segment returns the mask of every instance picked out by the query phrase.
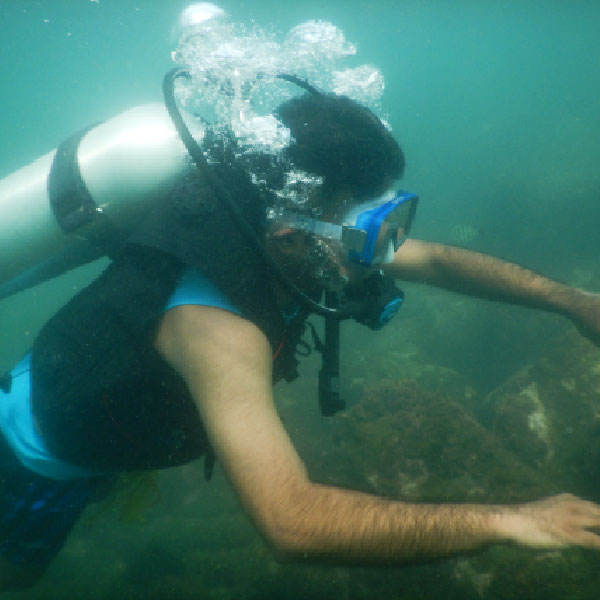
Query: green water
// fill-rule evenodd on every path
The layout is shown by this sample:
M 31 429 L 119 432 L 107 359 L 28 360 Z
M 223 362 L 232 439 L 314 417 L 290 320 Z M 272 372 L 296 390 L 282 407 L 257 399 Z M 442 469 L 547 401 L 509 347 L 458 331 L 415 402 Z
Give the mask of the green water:
M 221 2 L 234 20 L 260 24 L 282 32 L 307 19 L 331 20 L 359 47 L 352 64 L 375 63 L 387 79 L 381 108 L 408 157 L 403 187 L 419 194 L 421 201 L 413 235 L 427 240 L 453 243 L 456 226 L 469 226 L 474 233 L 466 246 L 526 265 L 551 277 L 599 291 L 598 226 L 600 219 L 600 112 L 597 105 L 600 94 L 600 3 L 596 1 L 525 0 L 455 1 L 340 0 L 292 2 L 260 0 Z M 0 0 L 2 113 L 0 117 L 0 178 L 52 149 L 73 132 L 137 104 L 161 100 L 161 77 L 171 66 L 170 28 L 186 2 L 159 0 Z M 141 524 L 123 524 L 114 519 L 80 527 L 42 585 L 18 598 L 183 597 L 214 598 L 277 598 L 304 589 L 298 597 L 327 598 L 345 593 L 348 598 L 382 597 L 381 580 L 395 576 L 393 571 L 366 571 L 357 585 L 343 569 L 325 568 L 312 574 L 318 585 L 307 585 L 303 569 L 277 566 L 244 519 L 219 473 L 215 484 L 189 483 L 201 474 L 192 470 L 165 476 L 160 498 Z M 424 361 L 453 369 L 484 394 L 537 358 L 544 347 L 570 328 L 561 318 L 480 302 L 411 284 L 403 314 L 376 338 L 351 325 L 344 332 L 346 364 L 367 370 L 392 353 L 415 353 Z M 9 367 L 28 346 L 41 323 L 69 296 L 97 272 L 97 266 L 0 303 L 1 324 L 0 369 Z M 328 446 L 328 427 L 315 418 L 312 400 L 308 417 L 298 408 L 290 411 L 290 427 L 300 447 Z M 398 598 L 442 598 L 445 592 L 435 587 L 436 570 L 406 570 L 395 591 Z M 281 392 L 284 401 L 315 391 L 311 380 Z M 304 373 L 311 377 L 315 366 L 310 362 Z M 153 570 L 163 576 L 146 577 Z

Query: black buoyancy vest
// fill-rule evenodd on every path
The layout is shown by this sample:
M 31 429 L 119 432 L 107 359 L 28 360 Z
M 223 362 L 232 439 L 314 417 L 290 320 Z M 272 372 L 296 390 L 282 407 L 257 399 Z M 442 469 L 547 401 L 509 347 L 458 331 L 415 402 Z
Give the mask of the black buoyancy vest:
M 50 450 L 70 463 L 106 470 L 157 468 L 182 464 L 205 453 L 209 447 L 207 437 L 194 404 L 182 379 L 160 356 L 153 347 L 158 324 L 183 268 L 190 266 L 199 268 L 241 311 L 243 317 L 253 322 L 264 332 L 277 356 L 274 366 L 274 377 L 292 380 L 296 374 L 295 348 L 301 337 L 306 313 L 302 313 L 286 328 L 272 294 L 271 273 L 213 195 L 195 173 L 189 175 L 146 217 L 103 274 L 69 302 L 45 325 L 34 343 L 32 361 L 32 400 L 34 417 Z M 245 177 L 227 178 L 250 223 L 260 235 L 264 232 L 264 205 Z

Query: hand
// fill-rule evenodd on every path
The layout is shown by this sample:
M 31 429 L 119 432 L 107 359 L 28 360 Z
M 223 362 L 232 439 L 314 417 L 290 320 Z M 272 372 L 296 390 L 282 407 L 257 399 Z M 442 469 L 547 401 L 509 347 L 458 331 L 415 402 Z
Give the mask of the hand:
M 560 548 L 570 546 L 580 546 L 600 550 L 600 536 L 588 530 L 593 529 L 600 530 L 600 506 L 594 503 L 582 500 L 570 494 L 562 494 L 539 501 L 521 505 L 500 516 L 503 522 L 502 528 L 511 540 L 526 546 L 538 548 Z
M 572 320 L 582 335 L 600 347 L 600 293 L 593 293 L 582 290 L 577 290 L 577 295 L 569 308 L 569 315 Z

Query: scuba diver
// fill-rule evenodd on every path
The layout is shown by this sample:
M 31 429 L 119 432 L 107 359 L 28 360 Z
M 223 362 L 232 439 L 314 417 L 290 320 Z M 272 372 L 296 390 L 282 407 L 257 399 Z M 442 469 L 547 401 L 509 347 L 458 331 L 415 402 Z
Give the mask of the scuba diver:
M 274 115 L 292 134 L 282 159 L 237 151 L 236 141 L 207 130 L 199 147 L 173 103 L 166 102 L 177 130 L 195 164 L 109 252 L 112 262 L 97 279 L 75 296 L 44 325 L 30 351 L 3 381 L 0 399 L 0 580 L 4 588 L 32 585 L 58 553 L 88 502 L 121 471 L 169 468 L 203 457 L 207 477 L 218 459 L 252 523 L 278 554 L 300 561 L 387 564 L 475 550 L 491 543 L 511 542 L 534 548 L 577 546 L 600 549 L 600 506 L 567 494 L 516 506 L 413 504 L 312 482 L 274 408 L 273 383 L 297 377 L 297 350 L 309 314 L 321 314 L 326 322 L 319 399 L 322 413 L 329 416 L 344 407 L 338 393 L 337 342 L 340 319 L 353 318 L 374 330 L 382 329 L 403 302 L 395 280 L 419 281 L 475 296 L 557 312 L 569 317 L 591 340 L 600 340 L 600 297 L 556 283 L 523 268 L 479 253 L 407 238 L 417 207 L 417 196 L 393 187 L 405 169 L 402 150 L 387 128 L 370 110 L 345 96 L 322 92 L 297 79 L 305 93 L 280 104 Z M 61 182 L 49 185 L 74 214 L 92 198 L 75 164 Z M 298 185 L 299 202 L 283 205 L 260 184 L 268 180 L 270 189 L 282 189 L 295 172 L 309 173 L 319 184 L 306 190 Z M 54 166 L 77 163 L 77 143 L 58 151 Z M 164 79 L 167 100 L 177 73 Z

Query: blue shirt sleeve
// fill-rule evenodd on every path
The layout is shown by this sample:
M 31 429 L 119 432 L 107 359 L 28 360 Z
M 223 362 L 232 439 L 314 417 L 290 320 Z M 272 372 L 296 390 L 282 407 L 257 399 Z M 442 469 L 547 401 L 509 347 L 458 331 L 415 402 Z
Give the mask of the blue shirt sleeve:
M 194 305 L 209 306 L 221 308 L 237 315 L 241 315 L 241 311 L 209 280 L 204 275 L 199 269 L 193 268 L 189 268 L 184 271 L 176 288 L 165 306 L 165 312 L 172 308 L 184 305 Z

